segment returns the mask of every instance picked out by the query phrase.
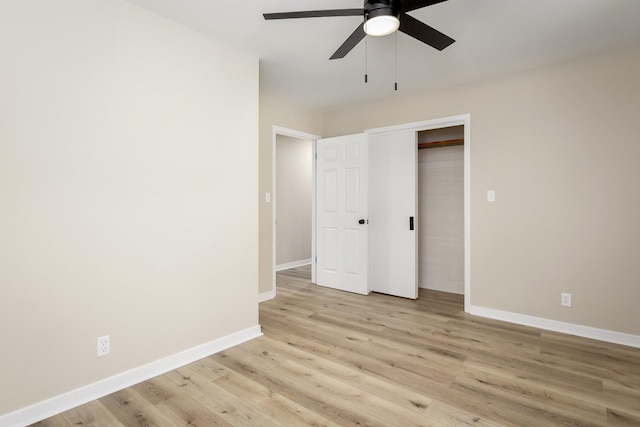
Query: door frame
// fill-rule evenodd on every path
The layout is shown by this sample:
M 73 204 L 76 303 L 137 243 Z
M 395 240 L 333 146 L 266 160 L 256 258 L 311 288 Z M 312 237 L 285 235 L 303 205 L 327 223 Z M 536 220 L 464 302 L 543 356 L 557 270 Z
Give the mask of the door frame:
M 462 125 L 464 126 L 464 309 L 468 313 L 471 306 L 471 281 L 470 260 L 471 256 L 470 243 L 470 217 L 471 199 L 470 195 L 471 185 L 471 176 L 470 172 L 471 166 L 471 120 L 470 113 L 417 122 L 365 130 L 365 134 L 370 134 L 385 133 L 397 131 L 413 131 L 417 132 L 422 131 Z
M 274 297 L 276 293 L 276 220 L 276 160 L 277 136 L 280 135 L 311 141 L 312 145 L 312 174 L 313 178 L 312 187 L 312 248 L 312 252 L 311 256 L 312 262 L 312 283 L 316 282 L 316 236 L 315 232 L 316 214 L 316 203 L 315 199 L 316 195 L 316 179 L 315 175 L 316 171 L 316 152 L 317 140 L 322 138 L 318 135 L 313 134 L 274 125 L 272 127 L 272 169 L 271 192 L 272 216 L 272 258 L 271 262 L 272 270 L 272 292 Z

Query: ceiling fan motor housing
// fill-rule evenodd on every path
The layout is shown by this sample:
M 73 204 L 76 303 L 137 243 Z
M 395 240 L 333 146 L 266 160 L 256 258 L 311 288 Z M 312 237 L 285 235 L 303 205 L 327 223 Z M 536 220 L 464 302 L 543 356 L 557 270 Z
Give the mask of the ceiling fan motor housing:
M 399 17 L 399 11 L 395 4 L 397 2 L 390 0 L 375 0 L 371 1 L 365 0 L 364 3 L 365 20 L 379 16 L 385 15 Z
M 365 1 L 364 14 L 364 24 L 363 29 L 366 34 L 372 36 L 385 36 L 393 33 L 400 27 L 399 12 L 398 8 L 394 7 L 393 0 L 374 0 L 370 2 Z

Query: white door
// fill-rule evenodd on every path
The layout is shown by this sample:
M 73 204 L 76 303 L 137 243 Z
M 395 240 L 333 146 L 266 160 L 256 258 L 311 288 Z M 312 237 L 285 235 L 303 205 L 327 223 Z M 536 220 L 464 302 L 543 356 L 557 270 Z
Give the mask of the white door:
M 316 281 L 318 285 L 363 294 L 369 294 L 368 277 L 368 157 L 366 134 L 358 134 L 317 140 L 316 191 L 317 276 Z
M 417 261 L 417 235 L 418 225 L 416 221 L 417 199 L 417 134 L 414 130 L 389 133 L 369 133 L 369 141 L 371 177 L 370 186 L 371 190 L 370 235 L 371 291 L 414 299 L 418 298 Z

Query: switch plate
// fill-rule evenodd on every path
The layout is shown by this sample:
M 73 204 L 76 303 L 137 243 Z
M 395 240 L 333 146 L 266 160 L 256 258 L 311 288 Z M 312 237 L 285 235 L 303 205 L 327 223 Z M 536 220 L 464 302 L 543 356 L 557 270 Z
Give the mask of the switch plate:
M 495 202 L 496 200 L 496 194 L 495 190 L 488 190 L 487 193 L 487 201 L 490 202 Z
M 269 193 L 265 193 L 265 201 L 266 203 L 270 203 L 271 201 L 271 194 Z

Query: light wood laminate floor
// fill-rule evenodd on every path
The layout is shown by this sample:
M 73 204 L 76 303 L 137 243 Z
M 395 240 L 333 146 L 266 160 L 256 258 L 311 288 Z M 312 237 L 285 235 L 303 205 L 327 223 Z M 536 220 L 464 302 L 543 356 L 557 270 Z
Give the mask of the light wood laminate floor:
M 260 304 L 260 320 L 264 336 L 41 422 L 38 426 L 250 426 L 355 425 L 390 426 L 640 426 L 640 350 L 471 316 L 464 313 L 462 296 L 422 290 L 417 301 L 376 294 L 361 296 L 310 285 L 308 269 L 302 268 L 277 273 L 277 298 Z

